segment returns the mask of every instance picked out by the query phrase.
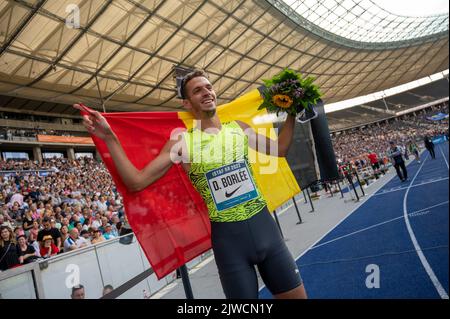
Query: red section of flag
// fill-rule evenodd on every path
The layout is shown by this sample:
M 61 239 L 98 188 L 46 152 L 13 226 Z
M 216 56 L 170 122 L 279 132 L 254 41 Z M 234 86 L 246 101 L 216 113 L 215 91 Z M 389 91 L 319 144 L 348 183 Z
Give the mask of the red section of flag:
M 193 187 L 182 167 L 174 164 L 164 176 L 141 192 L 129 193 L 123 184 L 105 144 L 101 139 L 92 136 L 95 144 L 112 177 L 124 199 L 124 205 L 128 220 L 156 274 L 159 279 L 211 248 L 210 233 L 210 224 L 206 206 L 198 193 Z M 178 113 L 144 113 L 102 113 L 117 136 L 125 152 L 132 163 L 139 169 L 143 168 L 158 155 L 161 149 L 170 138 L 171 132 L 176 128 L 185 128 L 184 123 L 178 119 Z M 92 111 L 86 108 L 86 112 Z

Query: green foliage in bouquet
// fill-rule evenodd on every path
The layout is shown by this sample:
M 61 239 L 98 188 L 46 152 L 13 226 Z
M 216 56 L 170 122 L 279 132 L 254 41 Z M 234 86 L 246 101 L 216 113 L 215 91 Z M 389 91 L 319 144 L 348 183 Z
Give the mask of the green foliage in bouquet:
M 294 116 L 303 111 L 304 110 L 308 110 L 316 104 L 322 95 L 317 85 L 313 84 L 315 78 L 311 77 L 303 78 L 301 74 L 289 69 L 284 69 L 283 71 L 269 80 L 263 80 L 266 89 L 264 91 L 263 96 L 264 100 L 258 109 L 260 110 L 266 108 L 268 112 L 277 113 L 284 111 Z

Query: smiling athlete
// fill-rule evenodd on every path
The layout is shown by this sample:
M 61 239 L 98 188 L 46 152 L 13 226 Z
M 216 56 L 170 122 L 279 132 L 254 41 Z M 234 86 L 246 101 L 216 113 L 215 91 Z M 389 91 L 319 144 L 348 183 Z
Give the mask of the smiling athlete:
M 140 171 L 128 159 L 118 139 L 104 117 L 96 111 L 84 116 L 84 124 L 88 131 L 105 141 L 117 169 L 127 189 L 136 192 L 144 189 L 165 174 L 174 163 L 181 164 L 193 185 L 206 203 L 211 223 L 211 237 L 214 254 L 225 296 L 232 299 L 258 299 L 258 283 L 255 265 L 267 287 L 275 297 L 289 299 L 306 298 L 306 293 L 296 264 L 285 244 L 276 225 L 267 208 L 266 202 L 256 183 L 248 156 L 249 146 L 267 155 L 277 149 L 276 156 L 285 157 L 291 143 L 296 119 L 289 115 L 276 141 L 256 133 L 251 127 L 240 121 L 221 123 L 216 112 L 216 94 L 204 71 L 194 71 L 183 78 L 181 89 L 184 107 L 193 114 L 196 122 L 194 128 L 168 141 L 156 158 Z M 75 108 L 83 110 L 82 105 L 74 104 Z

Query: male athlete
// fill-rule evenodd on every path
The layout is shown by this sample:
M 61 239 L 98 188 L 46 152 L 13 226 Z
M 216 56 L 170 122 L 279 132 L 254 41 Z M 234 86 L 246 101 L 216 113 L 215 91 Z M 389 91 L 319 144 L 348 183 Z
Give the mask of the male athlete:
M 248 157 L 248 146 L 260 152 L 268 154 L 275 143 L 278 148 L 278 156 L 285 156 L 291 143 L 296 119 L 289 115 L 276 142 L 256 133 L 245 123 L 238 121 L 221 123 L 216 112 L 216 94 L 204 71 L 194 71 L 183 78 L 181 89 L 184 107 L 192 113 L 196 121 L 196 126 L 175 139 L 169 140 L 156 158 L 140 171 L 130 162 L 116 136 L 103 116 L 97 112 L 84 116 L 83 123 L 89 132 L 104 140 L 114 161 L 116 167 L 127 189 L 136 192 L 144 189 L 164 175 L 174 163 L 180 163 L 191 181 L 207 205 L 211 226 L 211 240 L 216 262 L 225 296 L 230 299 L 258 299 L 258 283 L 256 271 L 254 267 L 256 265 L 264 282 L 275 298 L 286 299 L 295 299 L 306 298 L 306 293 L 296 264 L 285 244 L 276 225 L 267 208 L 265 200 L 256 183 Z M 259 142 L 266 142 L 264 147 L 258 148 Z M 75 108 L 82 110 L 82 106 L 75 104 Z

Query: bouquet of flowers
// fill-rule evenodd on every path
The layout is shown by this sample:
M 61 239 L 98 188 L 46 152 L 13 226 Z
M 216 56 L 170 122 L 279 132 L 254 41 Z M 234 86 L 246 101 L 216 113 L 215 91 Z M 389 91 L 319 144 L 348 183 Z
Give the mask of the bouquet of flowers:
M 280 73 L 269 80 L 263 80 L 266 89 L 262 92 L 264 100 L 258 109 L 262 109 L 266 108 L 269 112 L 274 113 L 285 112 L 296 117 L 297 121 L 303 123 L 317 117 L 317 113 L 314 109 L 314 105 L 320 100 L 321 94 L 317 85 L 313 84 L 314 78 L 312 77 L 303 78 L 301 74 L 289 69 L 285 69 Z

